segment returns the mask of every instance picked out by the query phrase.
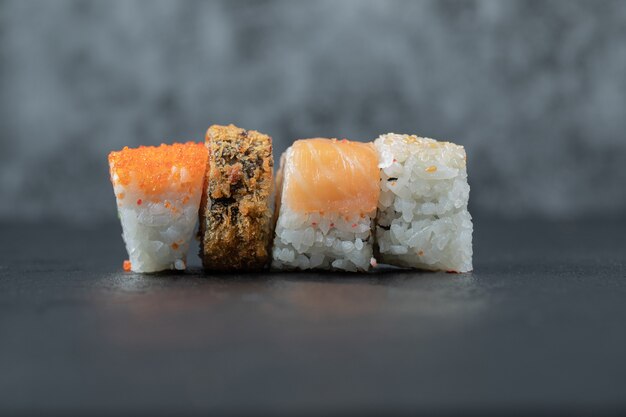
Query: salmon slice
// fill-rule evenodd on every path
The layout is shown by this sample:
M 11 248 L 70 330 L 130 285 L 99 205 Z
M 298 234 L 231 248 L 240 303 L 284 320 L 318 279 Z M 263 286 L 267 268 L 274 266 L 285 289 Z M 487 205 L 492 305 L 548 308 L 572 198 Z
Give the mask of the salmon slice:
M 284 178 L 283 201 L 291 210 L 308 213 L 315 212 L 337 213 L 342 215 L 370 213 L 376 209 L 380 191 L 378 160 L 377 152 L 372 144 L 343 140 L 320 138 L 296 140 L 288 152 Z

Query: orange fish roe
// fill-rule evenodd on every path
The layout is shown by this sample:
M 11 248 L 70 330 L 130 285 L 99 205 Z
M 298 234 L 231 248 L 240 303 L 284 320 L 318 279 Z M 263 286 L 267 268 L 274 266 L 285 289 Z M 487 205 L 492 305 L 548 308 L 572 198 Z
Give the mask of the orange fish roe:
M 202 181 L 205 172 L 208 155 L 206 147 L 203 143 L 188 142 L 183 144 L 177 143 L 170 145 L 163 144 L 157 147 L 151 146 L 142 146 L 133 149 L 126 147 L 122 151 L 111 152 L 108 156 L 112 181 L 114 185 L 128 186 L 132 184 L 137 185 L 144 194 L 150 198 L 155 199 L 166 191 L 173 190 L 182 193 L 190 193 L 197 184 Z
M 435 166 L 430 166 L 425 169 L 425 171 L 429 173 L 433 173 L 433 172 L 437 171 L 437 167 Z
M 131 271 L 131 267 L 132 267 L 130 260 L 124 260 L 123 265 L 123 270 L 127 272 Z

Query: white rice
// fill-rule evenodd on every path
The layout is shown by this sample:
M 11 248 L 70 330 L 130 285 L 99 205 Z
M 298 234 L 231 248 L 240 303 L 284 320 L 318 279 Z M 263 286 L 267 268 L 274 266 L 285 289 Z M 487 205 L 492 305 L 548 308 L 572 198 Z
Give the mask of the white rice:
M 473 225 L 467 207 L 470 187 L 467 182 L 466 157 L 464 147 L 447 142 L 440 142 L 427 138 L 389 133 L 378 138 L 374 143 L 379 154 L 381 173 L 381 191 L 378 207 L 376 236 L 379 261 L 393 265 L 423 269 L 467 272 L 472 270 L 472 237 Z
M 201 196 L 201 187 L 193 187 L 193 193 L 181 195 L 175 192 L 171 192 L 161 195 L 154 201 L 147 200 L 145 196 L 137 186 L 132 183 L 128 186 L 114 185 L 115 196 L 124 195 L 123 199 L 117 198 L 119 215 L 123 231 L 122 236 L 124 240 L 133 272 L 151 273 L 166 270 L 186 270 L 186 256 L 198 217 L 198 213 Z M 183 182 L 186 177 L 183 172 L 180 177 Z M 142 202 L 137 204 L 141 198 Z
M 347 217 L 336 214 L 304 214 L 295 212 L 282 205 L 276 227 L 273 254 L 272 269 L 321 269 L 355 271 L 367 271 L 372 261 L 372 216 L 358 216 Z

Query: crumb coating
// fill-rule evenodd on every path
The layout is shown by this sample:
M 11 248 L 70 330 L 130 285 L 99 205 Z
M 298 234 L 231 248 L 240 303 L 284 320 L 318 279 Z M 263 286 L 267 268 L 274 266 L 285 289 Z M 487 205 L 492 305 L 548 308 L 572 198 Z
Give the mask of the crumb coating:
M 272 216 L 271 203 L 273 164 L 271 137 L 253 130 L 247 131 L 233 125 L 225 126 L 212 125 L 208 130 L 206 136 L 206 145 L 209 155 L 200 210 L 200 220 L 201 256 L 205 269 L 225 271 L 232 270 L 258 270 L 264 268 L 269 260 L 272 231 Z

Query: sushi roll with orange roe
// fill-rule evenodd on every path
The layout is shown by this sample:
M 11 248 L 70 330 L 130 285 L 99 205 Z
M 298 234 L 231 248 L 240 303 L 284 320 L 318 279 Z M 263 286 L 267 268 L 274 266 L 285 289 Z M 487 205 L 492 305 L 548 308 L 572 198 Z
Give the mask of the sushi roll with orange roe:
M 130 260 L 124 263 L 124 269 L 129 269 L 135 272 L 148 273 L 175 269 L 183 271 L 186 267 L 186 255 L 196 224 L 202 192 L 203 179 L 207 162 L 207 151 L 204 144 L 189 142 L 184 144 L 162 145 L 155 147 L 150 146 L 133 149 L 126 147 L 121 151 L 109 153 L 110 174 L 114 189 L 125 242 Z

